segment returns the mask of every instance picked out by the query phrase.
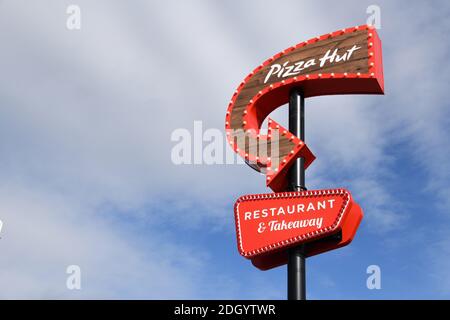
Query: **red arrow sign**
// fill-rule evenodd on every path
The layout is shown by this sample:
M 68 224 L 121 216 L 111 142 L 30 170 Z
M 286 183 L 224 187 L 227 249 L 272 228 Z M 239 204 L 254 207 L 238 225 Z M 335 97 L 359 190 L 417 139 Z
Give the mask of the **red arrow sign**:
M 357 27 L 340 30 L 298 44 L 280 52 L 267 60 L 250 73 L 241 83 L 235 92 L 229 104 L 226 116 L 226 128 L 228 141 L 232 147 L 251 167 L 266 174 L 267 185 L 276 192 L 287 190 L 286 172 L 297 157 L 305 157 L 305 168 L 316 158 L 303 142 L 278 124 L 269 120 L 269 135 L 260 135 L 260 128 L 265 118 L 275 109 L 288 102 L 289 92 L 294 87 L 302 89 L 305 97 L 336 94 L 383 94 L 384 89 L 381 54 L 381 43 L 374 27 L 364 25 Z
M 332 190 L 322 190 L 249 195 L 239 198 L 235 205 L 235 216 L 238 246 L 239 253 L 247 258 L 252 259 L 253 264 L 262 269 L 268 269 L 285 263 L 287 259 L 286 248 L 307 242 L 307 256 L 313 255 L 340 247 L 350 243 L 362 218 L 362 211 L 352 198 L 350 193 L 344 189 L 334 189 Z M 324 239 L 336 234 L 340 236 L 332 241 L 316 242 L 320 239 Z

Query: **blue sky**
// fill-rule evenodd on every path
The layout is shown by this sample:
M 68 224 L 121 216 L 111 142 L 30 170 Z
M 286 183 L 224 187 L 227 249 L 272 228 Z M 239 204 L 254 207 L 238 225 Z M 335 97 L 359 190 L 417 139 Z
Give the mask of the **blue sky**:
M 448 86 L 449 82 L 448 43 L 450 5 L 445 1 L 433 2 L 433 6 L 423 1 L 277 1 L 140 1 L 48 1 L 0 0 L 0 219 L 3 223 L 0 242 L 0 298 L 79 298 L 284 299 L 286 295 L 286 267 L 260 272 L 237 253 L 232 206 L 240 195 L 267 192 L 263 177 L 244 165 L 174 165 L 171 161 L 171 133 L 178 128 L 192 130 L 194 121 L 201 120 L 204 128 L 223 128 L 227 102 L 242 79 L 258 64 L 282 49 L 315 36 L 367 22 L 366 8 L 373 4 L 380 6 L 386 96 L 339 96 L 314 98 L 306 100 L 307 124 L 306 141 L 318 158 L 307 172 L 307 186 L 311 189 L 348 187 L 366 214 L 352 245 L 307 260 L 307 294 L 310 299 L 450 299 L 450 167 Z M 75 264 L 81 267 L 82 290 L 66 289 L 66 267 Z M 69 31 L 66 27 L 66 8 L 73 3 L 81 8 L 81 30 Z M 381 266 L 381 290 L 366 289 L 366 268 L 373 264 Z M 287 110 L 283 106 L 272 115 L 279 123 L 286 124 Z

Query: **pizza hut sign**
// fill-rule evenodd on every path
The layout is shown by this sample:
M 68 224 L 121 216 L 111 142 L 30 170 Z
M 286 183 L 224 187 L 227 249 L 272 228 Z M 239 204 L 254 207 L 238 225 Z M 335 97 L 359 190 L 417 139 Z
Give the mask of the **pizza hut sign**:
M 301 91 L 303 98 L 325 95 L 348 94 L 384 94 L 384 82 L 382 60 L 381 42 L 375 29 L 369 24 L 340 30 L 299 43 L 272 56 L 257 67 L 240 83 L 229 102 L 225 120 L 225 126 L 228 142 L 235 152 L 242 157 L 249 166 L 265 175 L 266 185 L 276 193 L 248 195 L 238 198 L 234 209 L 238 249 L 241 255 L 251 260 L 256 267 L 265 270 L 287 263 L 289 248 L 303 244 L 306 256 L 314 255 L 344 246 L 351 242 L 362 219 L 364 213 L 346 189 L 331 189 L 296 192 L 288 192 L 288 172 L 298 158 L 304 158 L 304 169 L 308 168 L 316 158 L 305 142 L 269 118 L 267 135 L 261 132 L 261 126 L 272 111 L 289 102 L 291 89 Z
M 293 63 L 289 60 L 283 63 L 282 65 L 277 63 L 272 64 L 265 78 L 264 83 L 266 83 L 270 80 L 272 76 L 276 76 L 278 80 L 281 79 L 291 77 L 298 75 L 305 70 L 306 72 L 314 66 L 321 68 L 341 62 L 346 62 L 350 60 L 354 52 L 361 49 L 362 46 L 353 45 L 351 48 L 342 51 L 346 51 L 342 54 L 338 54 L 339 49 L 337 48 L 332 51 L 332 49 L 328 49 L 324 55 L 318 59 L 312 58 L 306 61 L 303 60 Z
M 262 124 L 272 111 L 288 102 L 290 89 L 301 88 L 305 98 L 323 95 L 346 94 L 383 94 L 384 86 L 381 53 L 381 43 L 375 29 L 370 26 L 360 26 L 344 29 L 305 41 L 284 50 L 268 59 L 252 71 L 240 84 L 231 98 L 226 115 L 225 126 L 228 142 L 235 152 L 241 156 L 250 167 L 266 175 L 266 185 L 276 192 L 287 191 L 287 171 L 299 156 L 306 159 L 306 168 L 314 161 L 315 157 L 304 142 L 270 118 L 268 134 L 260 133 Z M 263 147 L 276 144 L 278 146 L 274 155 L 271 149 Z

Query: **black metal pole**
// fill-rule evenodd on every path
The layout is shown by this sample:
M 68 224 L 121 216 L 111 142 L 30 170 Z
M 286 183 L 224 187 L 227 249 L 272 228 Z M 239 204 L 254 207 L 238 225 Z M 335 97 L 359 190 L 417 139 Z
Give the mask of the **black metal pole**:
M 306 285 L 305 246 L 303 245 L 302 245 L 289 249 L 288 256 L 288 300 L 306 300 Z M 305 141 L 305 109 L 304 96 L 301 90 L 297 88 L 293 88 L 290 93 L 289 106 L 289 131 L 298 137 L 303 141 Z M 288 175 L 289 181 L 289 186 L 291 191 L 297 191 L 306 190 L 305 183 L 305 177 L 304 160 L 306 159 L 299 157 L 291 168 Z

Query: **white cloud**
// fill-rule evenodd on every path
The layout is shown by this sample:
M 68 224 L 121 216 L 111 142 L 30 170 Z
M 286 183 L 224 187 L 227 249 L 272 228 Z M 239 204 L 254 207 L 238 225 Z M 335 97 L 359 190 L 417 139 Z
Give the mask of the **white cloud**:
M 137 237 L 125 232 L 126 228 L 96 216 L 92 209 L 82 204 L 74 202 L 69 197 L 16 187 L 11 182 L 0 190 L 0 211 L 4 226 L 0 243 L 2 258 L 0 262 L 0 281 L 4 289 L 0 294 L 1 298 L 91 298 L 95 297 L 116 298 L 126 296 L 132 298 L 178 298 L 198 295 L 193 276 L 204 267 L 200 262 L 203 256 L 180 244 L 175 245 L 160 233 L 158 237 L 145 237 L 146 242 L 136 243 Z M 73 264 L 81 266 L 82 291 L 71 291 L 66 288 L 66 267 Z

